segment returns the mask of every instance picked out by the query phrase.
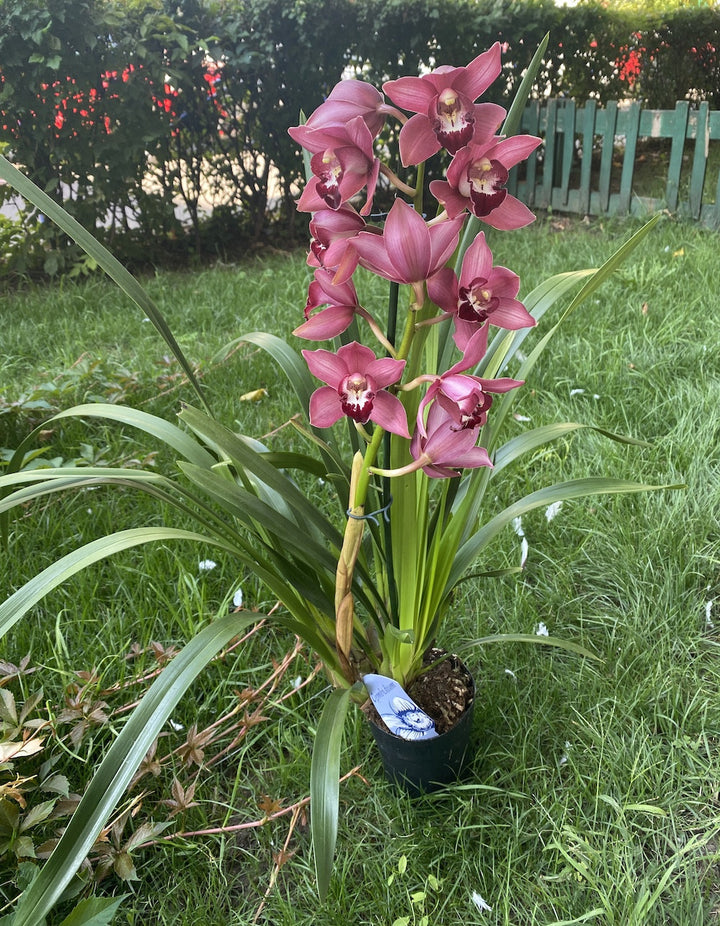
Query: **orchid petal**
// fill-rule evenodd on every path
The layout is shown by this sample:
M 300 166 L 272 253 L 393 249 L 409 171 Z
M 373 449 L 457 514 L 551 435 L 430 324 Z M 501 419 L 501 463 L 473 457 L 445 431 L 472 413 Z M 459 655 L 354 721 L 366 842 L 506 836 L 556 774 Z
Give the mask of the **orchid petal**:
M 457 81 L 454 85 L 469 97 L 474 100 L 484 93 L 500 74 L 501 70 L 501 44 L 497 41 L 491 48 L 479 55 L 464 68 L 464 73 L 461 81 Z
M 384 388 L 399 381 L 402 376 L 406 362 L 405 360 L 397 360 L 388 357 L 374 360 L 367 366 L 366 370 L 369 375 L 373 377 L 379 387 Z
M 330 386 L 324 386 L 314 391 L 310 398 L 309 409 L 309 415 L 311 424 L 316 427 L 325 428 L 330 427 L 344 416 L 337 391 Z
M 455 332 L 453 336 L 453 340 L 458 348 L 464 355 L 469 351 L 475 350 L 480 353 L 480 357 L 484 356 L 487 350 L 489 327 L 487 323 L 478 328 L 476 324 L 468 322 L 456 317 L 454 321 L 455 327 Z M 471 342 L 475 342 L 474 346 Z
M 430 183 L 429 188 L 431 193 L 444 208 L 451 219 L 455 218 L 467 209 L 468 200 L 459 194 L 447 181 L 435 180 Z
M 431 272 L 445 264 L 453 254 L 457 246 L 460 231 L 465 217 L 455 217 L 434 225 L 429 228 L 431 247 Z
M 491 250 L 487 244 L 484 232 L 479 232 L 464 255 L 460 277 L 461 285 L 467 285 L 478 277 L 488 279 L 493 268 L 493 258 Z
M 336 337 L 347 329 L 356 315 L 352 306 L 331 306 L 315 314 L 294 330 L 293 335 L 308 340 L 326 340 Z
M 525 135 L 517 135 L 501 140 L 491 152 L 487 152 L 489 156 L 497 158 L 507 170 L 529 156 L 541 143 L 541 139 L 535 136 Z
M 492 269 L 492 273 L 485 276 L 491 278 L 493 293 L 501 299 L 514 299 L 518 292 L 520 285 L 520 279 L 517 274 L 505 267 L 498 266 Z
M 428 159 L 441 149 L 441 145 L 432 129 L 430 122 L 427 116 L 423 114 L 415 114 L 402 127 L 399 137 L 399 144 L 401 160 L 405 167 L 418 164 Z
M 370 365 L 376 360 L 375 355 L 371 348 L 356 341 L 354 341 L 340 347 L 337 353 L 338 357 L 342 362 L 345 368 L 345 373 L 352 373 L 362 371 L 366 371 Z
M 536 321 L 521 302 L 515 299 L 501 299 L 497 308 L 492 314 L 490 323 L 498 327 L 510 330 L 517 330 L 522 328 L 535 326 Z
M 312 177 L 306 184 L 296 205 L 297 210 L 301 212 L 315 212 L 327 210 L 328 206 L 325 200 L 317 193 L 318 177 Z
M 328 350 L 319 349 L 314 351 L 306 350 L 301 351 L 311 373 L 318 379 L 337 390 L 341 381 L 347 374 L 347 366 L 338 355 Z
M 474 105 L 474 116 L 475 120 L 473 138 L 473 143 L 478 144 L 484 144 L 491 140 L 506 117 L 507 113 L 504 107 L 493 103 L 482 103 Z
M 408 283 L 426 279 L 430 268 L 431 251 L 430 234 L 426 223 L 413 207 L 401 200 L 396 200 L 391 209 L 386 222 L 384 233 L 388 255 L 397 269 L 402 281 Z
M 442 267 L 427 280 L 427 290 L 430 300 L 447 313 L 452 314 L 457 313 L 458 291 L 458 281 L 455 273 L 450 267 Z
M 410 438 L 407 422 L 406 411 L 398 398 L 385 390 L 381 390 L 376 393 L 373 404 L 373 410 L 369 418 L 385 430 L 396 434 L 407 439 Z
M 500 206 L 482 218 L 485 223 L 499 230 L 514 230 L 528 225 L 536 220 L 535 214 L 524 204 L 514 196 L 508 195 Z
M 369 215 L 372 210 L 373 200 L 380 172 L 380 162 L 378 158 L 375 158 L 370 173 L 366 176 L 367 189 L 366 202 L 361 211 L 361 216 Z
M 358 256 L 361 265 L 383 277 L 398 282 L 406 282 L 397 278 L 397 271 L 394 264 L 390 259 L 387 252 L 386 243 L 382 235 L 376 235 L 368 231 L 359 233 L 353 241 L 352 246 Z
M 383 84 L 383 91 L 397 106 L 414 113 L 426 112 L 437 93 L 436 89 L 427 81 L 420 77 L 408 77 L 389 81 Z

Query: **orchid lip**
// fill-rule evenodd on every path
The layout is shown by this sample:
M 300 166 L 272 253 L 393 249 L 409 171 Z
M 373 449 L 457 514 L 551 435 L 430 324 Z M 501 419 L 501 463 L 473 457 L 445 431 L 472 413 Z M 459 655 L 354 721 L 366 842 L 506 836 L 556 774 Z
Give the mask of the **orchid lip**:
M 338 392 L 344 414 L 361 424 L 367 423 L 373 411 L 373 401 L 376 395 L 376 384 L 368 377 L 356 372 L 345 377 L 341 383 Z
M 465 100 L 463 96 L 450 89 L 446 89 L 437 99 L 434 110 L 430 117 L 433 130 L 439 143 L 450 153 L 454 155 L 459 150 L 470 142 L 473 136 L 475 120 L 472 105 Z
M 493 295 L 486 279 L 476 278 L 468 287 L 459 287 L 458 300 L 458 317 L 466 321 L 478 323 L 484 323 L 498 307 L 500 301 L 498 297 Z

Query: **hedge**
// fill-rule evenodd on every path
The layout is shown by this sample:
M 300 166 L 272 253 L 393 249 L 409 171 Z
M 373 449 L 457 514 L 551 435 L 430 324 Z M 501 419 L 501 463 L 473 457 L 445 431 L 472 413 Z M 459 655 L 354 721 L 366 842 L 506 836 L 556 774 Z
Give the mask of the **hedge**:
M 291 234 L 300 227 L 292 202 L 302 180 L 300 155 L 286 129 L 319 104 L 340 76 L 351 75 L 378 82 L 442 63 L 461 64 L 499 40 L 504 48 L 503 75 L 488 98 L 501 102 L 510 96 L 542 36 L 549 31 L 551 52 L 538 79 L 535 95 L 565 95 L 583 99 L 643 98 L 653 108 L 671 107 L 677 99 L 719 101 L 720 12 L 717 7 L 680 7 L 663 14 L 632 12 L 590 0 L 564 8 L 549 0 L 223 0 L 0 0 L 0 148 L 89 227 L 99 228 L 128 257 L 136 252 L 154 259 L 169 251 L 222 249 L 235 239 L 255 240 L 268 231 L 268 214 L 273 214 L 272 234 Z M 41 228 L 42 254 L 53 248 L 54 264 L 66 245 Z M 0 225 L 0 247 L 6 252 L 6 264 L 31 259 L 8 248 Z M 177 202 L 183 204 L 184 225 L 174 216 Z M 37 232 L 36 216 L 24 219 Z

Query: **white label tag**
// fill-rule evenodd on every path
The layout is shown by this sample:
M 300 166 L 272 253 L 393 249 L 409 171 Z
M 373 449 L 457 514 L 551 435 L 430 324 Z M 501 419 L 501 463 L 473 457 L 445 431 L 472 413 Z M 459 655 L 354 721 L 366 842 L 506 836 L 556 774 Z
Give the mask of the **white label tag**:
M 367 674 L 362 678 L 372 702 L 391 733 L 407 740 L 419 740 L 432 738 L 438 736 L 432 718 L 418 707 L 395 680 L 381 675 Z

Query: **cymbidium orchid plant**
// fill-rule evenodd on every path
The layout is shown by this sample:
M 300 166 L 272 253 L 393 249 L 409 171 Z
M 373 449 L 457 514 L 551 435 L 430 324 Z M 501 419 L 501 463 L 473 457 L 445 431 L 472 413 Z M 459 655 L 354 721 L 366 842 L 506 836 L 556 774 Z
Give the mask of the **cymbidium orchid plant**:
M 536 148 L 540 139 L 515 134 L 543 47 L 538 52 L 510 111 L 479 99 L 502 69 L 499 44 L 462 67 L 441 67 L 422 76 L 389 81 L 379 90 L 360 80 L 341 81 L 307 121 L 289 131 L 309 155 L 309 175 L 297 207 L 309 213 L 311 279 L 307 295 L 298 293 L 298 338 L 325 344 L 299 351 L 271 333 L 252 332 L 237 339 L 267 350 L 286 374 L 308 419 L 297 426 L 308 444 L 306 453 L 274 451 L 220 423 L 211 413 L 189 365 L 156 307 L 139 285 L 98 242 L 3 158 L 0 175 L 72 236 L 138 304 L 171 347 L 197 392 L 200 408 L 183 407 L 179 425 L 131 408 L 97 404 L 79 406 L 54 417 L 97 417 L 133 427 L 170 447 L 180 460 L 175 477 L 140 469 L 79 468 L 23 469 L 24 458 L 39 436 L 36 431 L 23 442 L 0 481 L 0 519 L 16 507 L 66 489 L 112 484 L 149 493 L 198 527 L 133 527 L 93 540 L 63 557 L 0 604 L 0 634 L 5 633 L 50 590 L 75 573 L 118 551 L 152 541 L 192 540 L 211 545 L 253 571 L 282 605 L 272 618 L 306 640 L 322 660 L 333 687 L 317 728 L 311 780 L 313 838 L 320 892 L 327 890 L 335 844 L 342 726 L 351 700 L 363 701 L 365 673 L 385 675 L 406 686 L 412 682 L 431 643 L 442 642 L 453 590 L 479 564 L 486 545 L 517 517 L 536 508 L 583 495 L 647 490 L 650 486 L 596 476 L 538 489 L 497 512 L 491 511 L 493 480 L 525 455 L 584 426 L 574 423 L 542 425 L 503 440 L 503 425 L 518 394 L 560 322 L 597 288 L 647 233 L 647 225 L 599 269 L 559 274 L 519 299 L 520 280 L 512 270 L 495 265 L 483 226 L 509 234 L 533 221 L 533 213 L 507 190 L 510 170 Z M 103 761 L 56 850 L 20 902 L 13 925 L 39 922 L 85 855 L 178 700 L 213 655 L 259 616 L 242 610 L 216 619 L 197 634 L 151 687 Z M 362 305 L 354 278 L 367 271 L 388 281 L 389 305 Z M 337 516 L 325 514 L 299 485 L 320 476 L 337 490 Z M 532 348 L 519 351 L 529 333 L 573 286 L 580 290 Z M 400 165 L 387 165 L 379 135 L 390 121 L 399 126 Z M 424 189 L 424 165 L 431 157 L 449 161 L 445 175 Z M 376 217 L 373 202 L 379 187 L 397 194 L 386 216 Z M 582 652 L 573 644 L 532 636 L 532 642 L 552 642 Z

